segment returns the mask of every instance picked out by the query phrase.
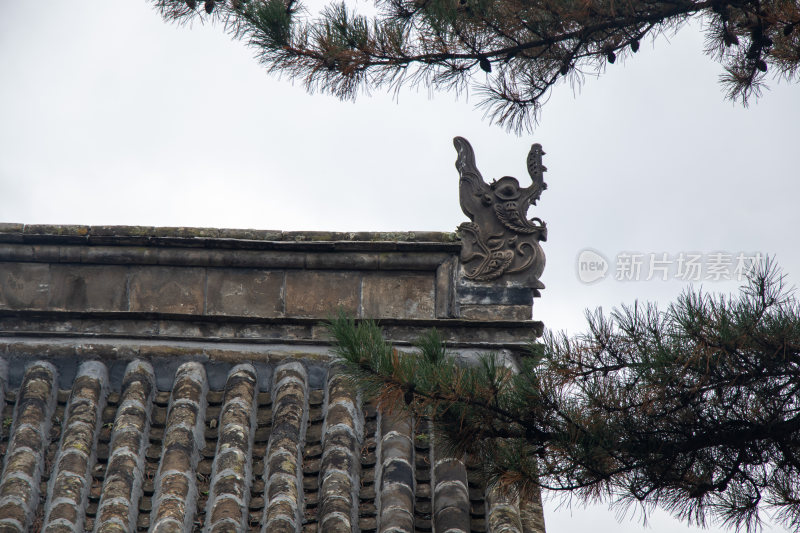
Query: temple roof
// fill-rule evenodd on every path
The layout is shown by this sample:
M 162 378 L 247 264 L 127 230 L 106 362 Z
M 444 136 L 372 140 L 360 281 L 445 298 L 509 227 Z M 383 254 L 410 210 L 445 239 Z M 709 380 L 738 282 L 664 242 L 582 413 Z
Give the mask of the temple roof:
M 322 320 L 341 308 L 359 319 L 379 319 L 389 340 L 406 350 L 420 332 L 435 326 L 465 365 L 478 353 L 498 350 L 512 367 L 543 324 L 530 320 L 533 289 L 513 284 L 464 281 L 457 257 L 462 246 L 454 234 L 427 232 L 377 233 L 279 232 L 240 230 L 0 224 L 0 398 L 5 397 L 0 449 L 5 454 L 0 483 L 0 531 L 91 531 L 432 532 L 544 532 L 540 501 L 515 499 L 483 488 L 467 459 L 442 456 L 431 438 L 431 422 L 375 411 L 339 372 Z

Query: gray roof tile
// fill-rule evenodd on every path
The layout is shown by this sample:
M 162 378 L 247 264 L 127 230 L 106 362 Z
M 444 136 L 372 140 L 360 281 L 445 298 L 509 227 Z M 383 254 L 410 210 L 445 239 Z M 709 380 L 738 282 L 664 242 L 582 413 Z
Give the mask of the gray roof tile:
M 518 503 L 494 492 L 487 497 L 467 463 L 438 455 L 429 438 L 431 424 L 394 415 L 382 416 L 370 405 L 363 405 L 347 379 L 331 366 L 320 388 L 314 388 L 302 361 L 286 361 L 269 368 L 269 391 L 259 390 L 266 380 L 251 363 L 233 365 L 222 389 L 210 391 L 204 365 L 189 361 L 177 367 L 170 391 L 156 391 L 156 374 L 165 371 L 138 360 L 129 363 L 122 378 L 115 384 L 103 362 L 82 362 L 69 390 L 59 390 L 56 367 L 42 360 L 28 365 L 18 390 L 6 390 L 6 365 L 0 361 L 0 392 L 7 392 L 0 449 L 6 453 L 0 483 L 0 531 L 109 532 L 221 531 L 316 533 L 395 533 L 544 532 L 540 502 Z

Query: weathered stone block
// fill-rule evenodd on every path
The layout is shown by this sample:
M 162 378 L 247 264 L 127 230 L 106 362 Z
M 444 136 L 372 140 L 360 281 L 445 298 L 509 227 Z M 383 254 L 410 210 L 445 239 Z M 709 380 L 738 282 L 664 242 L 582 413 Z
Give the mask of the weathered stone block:
M 33 245 L 17 244 L 6 244 L 0 241 L 0 262 L 26 262 L 35 261 L 36 258 Z M 5 242 L 7 236 L 1 235 L 0 236 Z
M 49 289 L 49 264 L 16 262 L 10 263 L 0 263 L 0 309 L 12 309 L 16 310 L 29 309 L 46 309 Z
M 329 425 L 323 437 L 324 442 L 326 446 L 336 447 L 336 446 L 351 450 L 358 450 L 358 441 L 355 435 L 355 431 L 349 427 L 345 426 L 341 426 L 331 429 Z
M 286 278 L 286 316 L 326 318 L 341 308 L 352 315 L 358 315 L 361 284 L 361 275 L 353 272 L 297 271 L 289 271 Z
M 451 318 L 453 310 L 455 295 L 455 276 L 456 258 L 453 257 L 440 264 L 436 271 L 436 276 L 435 280 L 436 286 L 436 293 L 435 297 L 436 313 L 436 318 Z
M 318 531 L 321 533 L 352 533 L 352 527 L 349 520 L 343 518 L 342 514 L 336 515 L 328 515 L 327 520 L 320 524 Z
M 465 516 L 469 516 L 469 500 L 467 486 L 455 483 L 450 484 L 438 486 L 435 492 L 434 500 L 436 505 L 437 514 L 443 510 L 448 508 L 457 509 Z
M 89 226 L 69 225 L 58 225 L 36 224 L 28 224 L 24 226 L 23 234 L 28 235 L 52 235 L 85 237 L 89 231 Z
M 60 258 L 60 247 L 46 244 L 34 244 L 33 249 L 35 260 L 38 262 L 53 262 L 51 263 L 59 262 Z
M 24 241 L 23 232 L 23 224 L 4 223 L 0 223 L 0 242 L 21 243 Z M 2 250 L 0 250 L 0 254 L 2 254 Z
M 225 409 L 220 419 L 220 426 L 224 428 L 229 425 L 241 428 L 247 426 L 250 418 L 250 409 L 246 408 L 242 405 L 237 403 L 230 403 Z M 247 401 L 246 399 L 242 399 L 239 401 Z
M 381 500 L 385 503 L 389 502 L 391 506 L 409 510 L 410 512 L 414 507 L 414 494 L 411 484 L 399 483 L 384 483 L 381 487 Z
M 205 275 L 205 268 L 157 267 L 138 267 L 132 269 L 130 275 L 130 310 L 136 312 L 154 312 L 184 314 L 201 314 L 203 310 Z
M 0 233 L 13 233 L 15 234 L 23 232 L 24 226 L 23 224 L 15 223 L 0 223 Z
M 61 456 L 57 466 L 58 470 L 61 471 L 79 475 L 84 475 L 87 461 L 85 456 L 80 453 L 68 453 Z
M 384 487 L 396 484 L 405 487 L 410 493 L 414 482 L 414 473 L 410 464 L 399 460 L 395 460 L 390 462 L 383 467 L 380 489 L 383 490 Z
M 233 519 L 238 524 L 242 519 L 243 510 L 237 501 L 233 499 L 223 499 L 215 504 L 211 513 L 211 522 L 214 523 L 228 519 Z M 235 529 L 229 522 L 227 531 L 234 531 Z
M 470 516 L 467 502 L 461 508 L 457 507 L 447 507 L 436 513 L 434 517 L 434 522 L 437 531 L 450 531 L 454 532 L 471 531 L 470 526 Z
M 224 495 L 227 498 L 234 498 L 235 500 L 242 501 L 247 497 L 245 493 L 246 490 L 244 476 L 240 473 L 230 472 L 224 475 L 218 475 L 214 480 L 214 486 L 211 492 L 212 496 L 216 497 Z
M 360 253 L 309 253 L 306 255 L 305 266 L 309 269 L 336 269 L 359 270 L 377 270 L 379 263 L 379 257 L 377 253 L 371 253 L 364 252 Z
M 435 308 L 435 277 L 431 274 L 413 274 L 378 273 L 364 276 L 362 303 L 363 316 L 373 318 L 414 318 L 421 319 L 434 318 Z
M 348 427 L 351 431 L 355 431 L 355 422 L 350 411 L 343 404 L 335 404 L 329 407 L 326 418 L 326 424 L 329 428 L 331 426 L 342 425 Z
M 78 510 L 74 504 L 68 503 L 60 503 L 53 506 L 49 513 L 49 521 L 62 520 L 70 522 L 74 524 L 78 519 Z M 48 531 L 54 530 L 57 525 L 54 525 L 53 529 L 48 529 Z
M 217 471 L 221 472 L 229 470 L 239 475 L 243 475 L 245 468 L 246 455 L 240 449 L 231 447 L 230 443 L 220 442 L 219 451 L 218 450 L 216 459 Z M 245 445 L 247 444 L 247 439 L 242 439 Z M 241 442 L 236 444 L 242 444 Z
M 330 469 L 339 470 L 347 472 L 351 472 L 355 469 L 354 459 L 354 455 L 351 451 L 340 448 L 334 448 L 327 450 L 323 460 L 323 464 L 326 469 Z
M 408 510 L 394 507 L 388 509 L 384 509 L 381 514 L 381 532 L 410 532 L 414 531 L 414 518 L 412 513 L 413 507 Z
M 439 462 L 436 465 L 434 471 L 434 475 L 437 481 L 460 481 L 466 488 L 467 480 L 466 470 L 464 464 L 460 461 L 454 459 Z
M 175 470 L 181 472 L 189 472 L 191 467 L 190 458 L 184 450 L 184 449 L 189 448 L 189 444 L 184 442 L 177 445 L 173 449 L 169 449 L 164 452 L 161 461 L 162 469 L 165 471 Z
M 350 496 L 352 487 L 352 481 L 350 475 L 342 471 L 330 470 L 326 470 L 321 482 L 321 497 L 323 514 L 327 512 L 334 512 L 339 511 L 348 514 L 352 503 Z
M 14 472 L 23 474 L 27 476 L 32 477 L 35 473 L 38 462 L 36 455 L 26 448 L 22 448 L 24 449 L 18 450 L 7 456 L 6 464 L 10 465 L 7 469 Z M 21 441 L 23 446 L 28 444 L 39 445 L 41 442 L 32 442 L 30 439 L 18 438 L 17 441 Z
M 17 521 L 20 524 L 25 524 L 27 517 L 25 509 L 15 501 L 8 501 L 0 505 L 0 517 Z M 6 523 L 4 526 L 5 531 L 15 532 L 18 531 L 22 531 L 22 529 L 14 529 L 11 524 Z
M 190 482 L 186 475 L 192 475 L 192 471 L 187 473 L 169 473 L 163 476 L 160 481 L 161 490 L 160 495 L 162 498 L 166 496 L 174 496 L 175 498 L 182 499 L 187 495 L 190 489 Z
M 464 304 L 499 305 L 525 305 L 529 307 L 533 306 L 534 290 L 527 287 L 520 287 L 514 286 L 508 287 L 500 285 L 496 286 L 482 284 L 478 284 L 467 281 L 461 280 L 457 288 L 457 298 L 459 303 Z
M 127 289 L 127 279 L 128 267 L 116 266 L 53 264 L 50 270 L 50 280 L 49 307 L 59 310 L 74 311 L 126 311 L 128 306 Z
M 435 271 L 439 265 L 450 257 L 450 254 L 445 253 L 407 252 L 389 252 L 380 254 L 379 261 L 379 266 L 381 270 L 400 270 L 423 271 Z
M 208 269 L 206 308 L 209 315 L 224 315 L 270 317 L 282 316 L 283 310 L 283 289 L 285 273 L 281 271 L 274 271 L 254 269 Z
M 460 317 L 473 320 L 509 320 L 514 321 L 531 320 L 532 314 L 532 307 L 528 305 L 460 305 Z

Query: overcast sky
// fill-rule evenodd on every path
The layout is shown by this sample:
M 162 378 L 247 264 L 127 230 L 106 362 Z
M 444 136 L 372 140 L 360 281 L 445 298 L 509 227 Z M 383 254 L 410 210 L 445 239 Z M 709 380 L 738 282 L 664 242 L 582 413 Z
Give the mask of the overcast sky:
M 143 1 L 0 2 L 0 221 L 27 223 L 226 227 L 292 230 L 452 230 L 466 218 L 459 209 L 452 137 L 460 135 L 472 141 L 478 165 L 487 181 L 509 174 L 526 184 L 525 158 L 532 142 L 544 145 L 548 188 L 530 215 L 544 218 L 549 228 L 543 296 L 534 306 L 534 317 L 553 329 L 583 330 L 583 310 L 648 300 L 666 305 L 690 283 L 676 278 L 679 254 L 700 256 L 702 287 L 713 291 L 734 292 L 739 282 L 707 279 L 711 263 L 726 264 L 721 277 L 736 270 L 736 255 L 774 254 L 793 284 L 800 275 L 798 238 L 800 86 L 773 82 L 763 97 L 747 109 L 725 100 L 717 80 L 723 68 L 702 54 L 703 40 L 699 24 L 643 46 L 634 58 L 613 65 L 599 78 L 589 77 L 578 90 L 562 84 L 552 95 L 533 134 L 517 137 L 483 120 L 474 99 L 410 89 L 395 97 L 377 91 L 352 103 L 306 93 L 302 87 L 266 74 L 243 44 L 232 41 L 219 27 L 170 27 Z M 546 507 L 549 533 L 583 531 L 641 532 L 641 520 L 629 517 L 620 522 L 604 507 L 558 509 L 552 500 Z M 600 253 L 609 266 L 605 278 L 586 285 L 578 277 L 576 258 L 586 248 Z M 648 529 L 655 532 L 694 531 L 657 512 Z M 666 261 L 668 281 L 648 278 L 651 254 Z M 629 268 L 638 258 L 642 263 L 639 279 Z

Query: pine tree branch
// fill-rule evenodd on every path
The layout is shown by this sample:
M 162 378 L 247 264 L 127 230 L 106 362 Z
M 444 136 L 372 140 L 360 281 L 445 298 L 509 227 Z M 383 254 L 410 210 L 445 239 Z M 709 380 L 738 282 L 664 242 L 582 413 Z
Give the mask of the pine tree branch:
M 378 14 L 370 19 L 358 16 L 344 4 L 332 4 L 314 20 L 301 19 L 301 6 L 293 0 L 224 0 L 211 2 L 215 7 L 209 15 L 189 8 L 183 0 L 152 0 L 165 19 L 181 23 L 197 19 L 222 22 L 233 35 L 251 44 L 268 69 L 303 81 L 309 90 L 323 90 L 344 98 L 354 98 L 358 91 L 420 83 L 432 89 L 461 91 L 470 83 L 486 97 L 479 104 L 490 118 L 518 132 L 531 127 L 549 92 L 567 76 L 577 80 L 586 68 L 598 72 L 621 57 L 638 50 L 640 40 L 677 28 L 689 19 L 702 17 L 707 27 L 707 52 L 728 69 L 722 80 L 731 98 L 747 102 L 751 96 L 757 96 L 768 67 L 789 80 L 796 78 L 800 67 L 800 19 L 800 5 L 790 0 L 635 0 L 617 3 L 598 0 L 559 3 L 551 0 L 391 0 L 378 1 Z
M 792 529 L 800 526 L 800 425 L 800 306 L 792 293 L 785 293 L 769 270 L 758 273 L 738 298 L 719 298 L 689 293 L 663 313 L 652 306 L 627 308 L 610 316 L 590 315 L 590 334 L 574 339 L 547 337 L 542 355 L 523 360 L 520 374 L 511 373 L 489 355 L 475 367 L 459 368 L 434 336 L 419 343 L 420 353 L 401 356 L 391 350 L 375 327 L 337 335 L 350 347 L 343 358 L 365 365 L 356 369 L 374 393 L 386 387 L 405 397 L 409 408 L 434 420 L 434 426 L 450 440 L 450 450 L 475 454 L 486 480 L 494 483 L 572 492 L 587 500 L 610 498 L 623 504 L 659 505 L 682 519 L 701 524 L 711 515 L 737 528 L 755 529 L 762 507 L 773 509 Z

